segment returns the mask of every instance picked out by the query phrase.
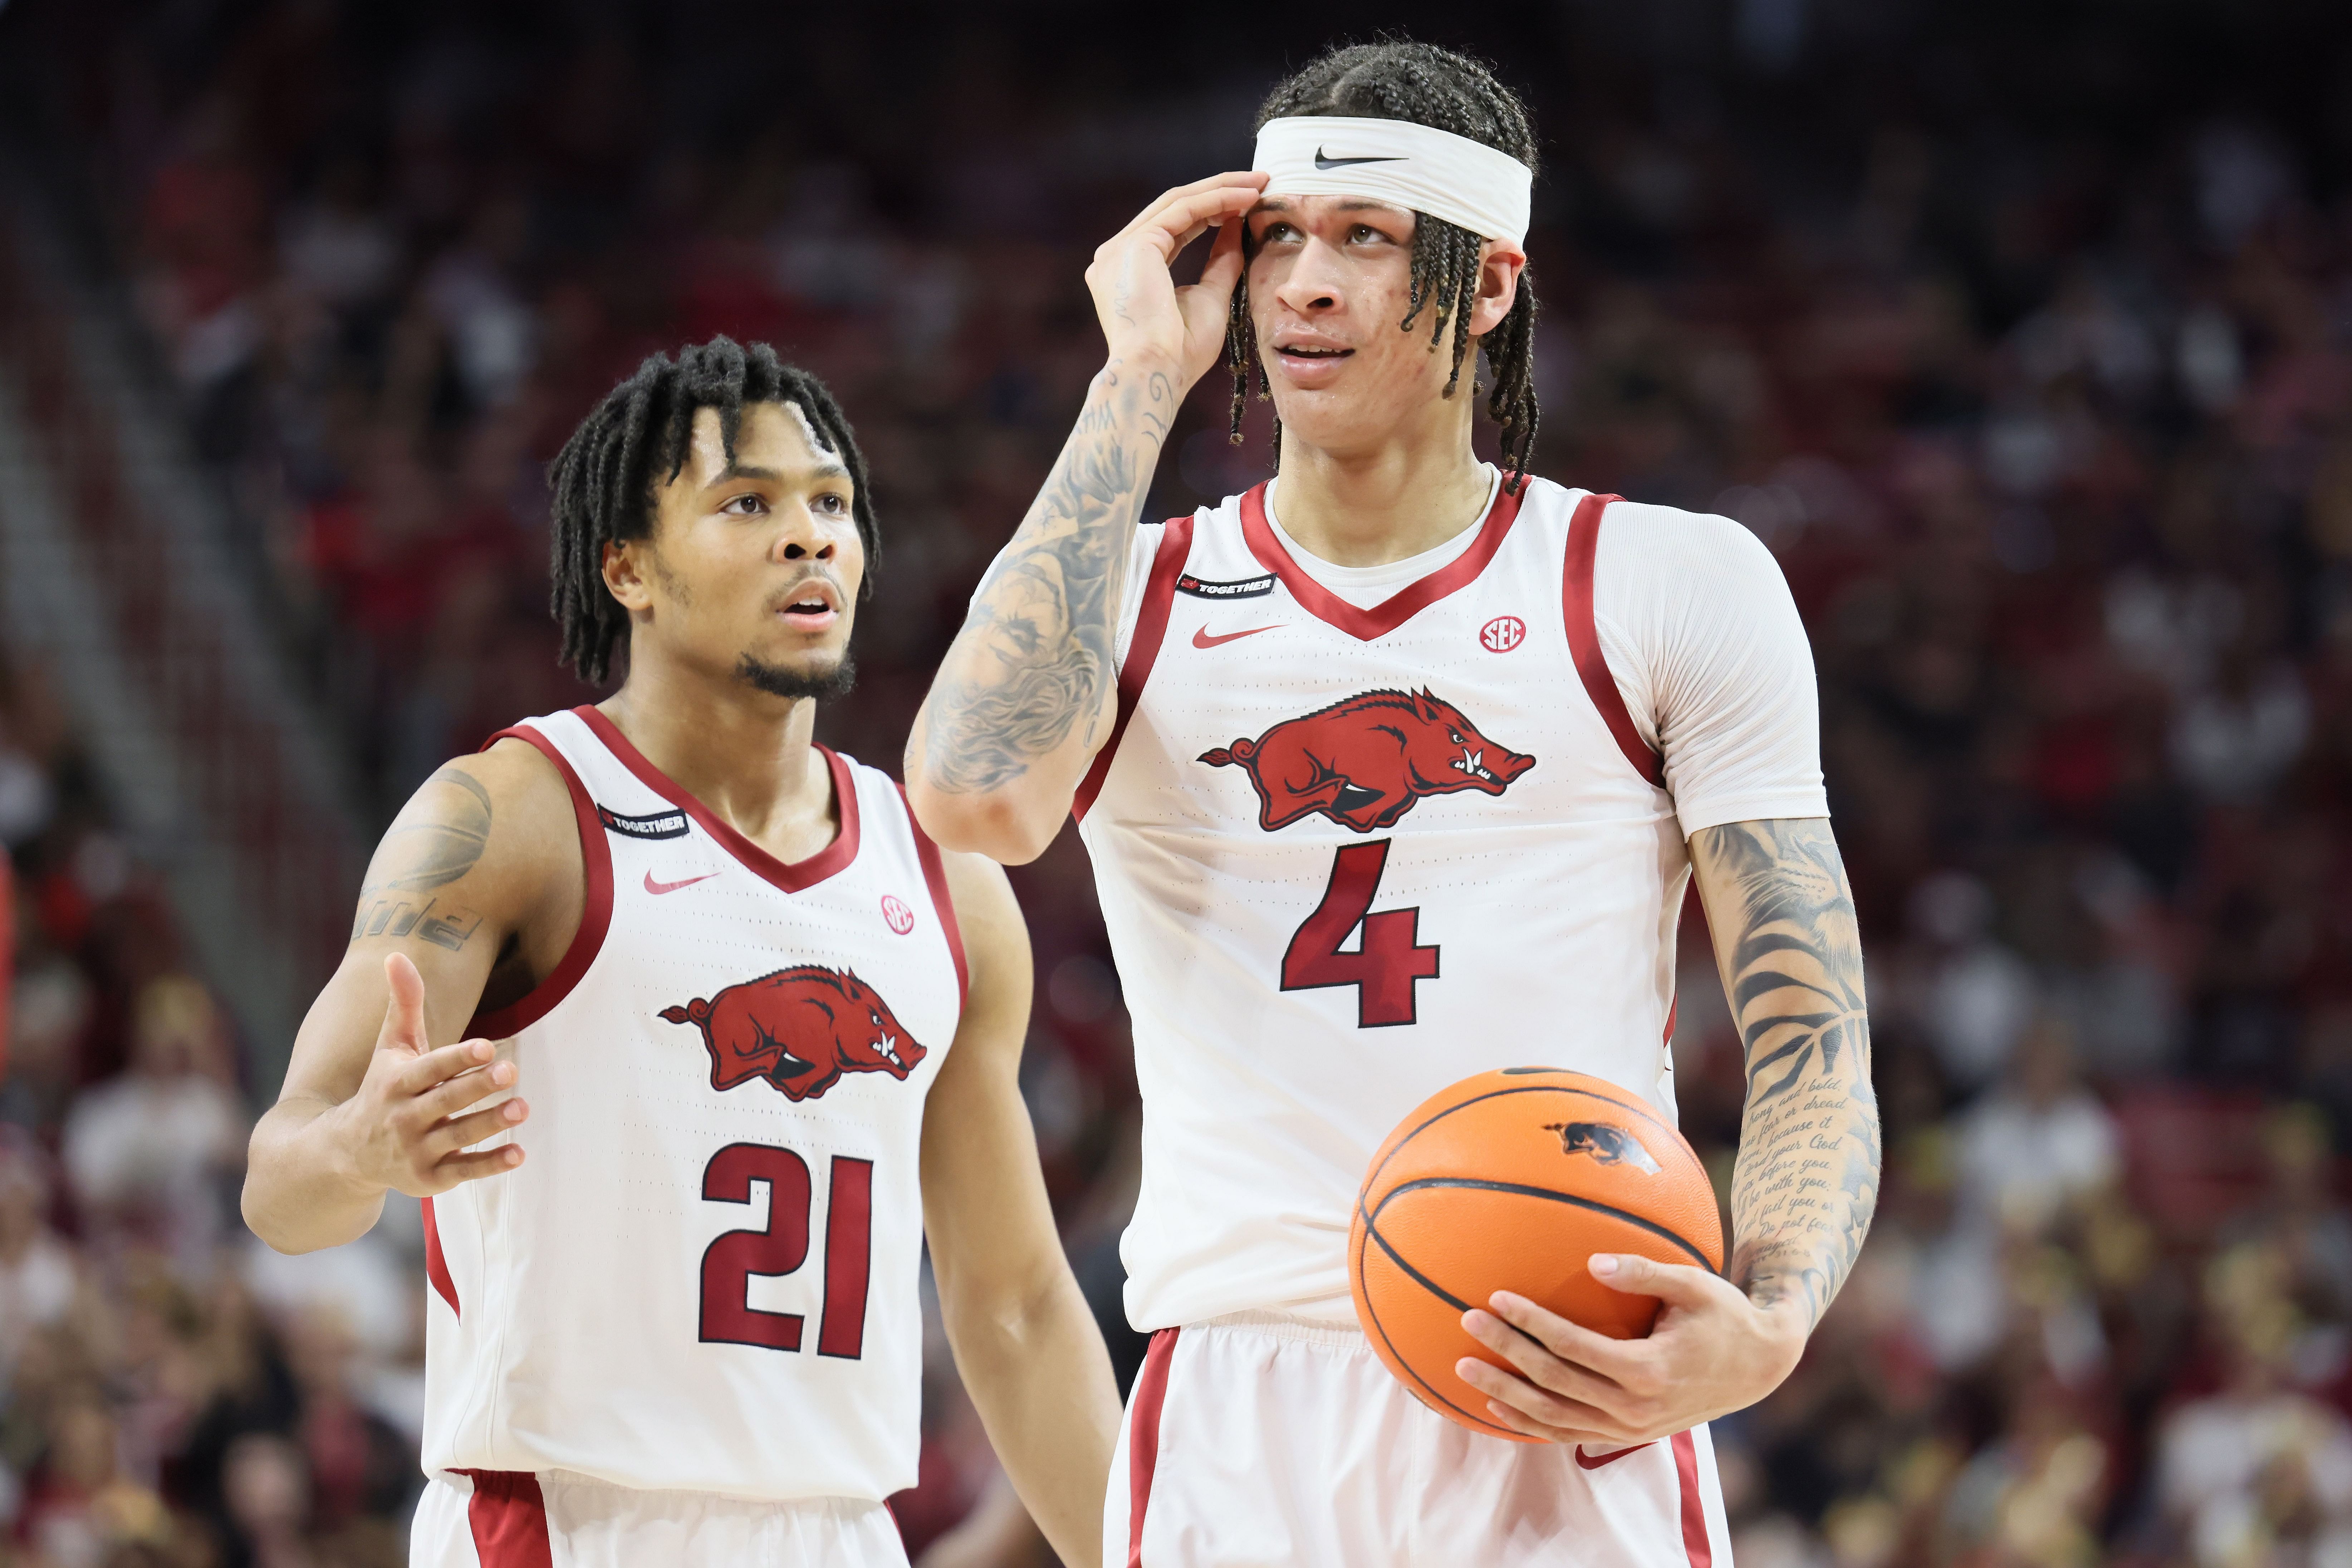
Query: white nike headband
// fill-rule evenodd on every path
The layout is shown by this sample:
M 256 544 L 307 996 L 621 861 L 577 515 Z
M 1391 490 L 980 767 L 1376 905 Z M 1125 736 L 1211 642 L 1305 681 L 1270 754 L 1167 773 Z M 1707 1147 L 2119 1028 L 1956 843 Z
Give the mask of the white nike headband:
M 1271 174 L 1265 195 L 1349 195 L 1371 198 L 1442 219 L 1486 238 L 1523 243 L 1529 221 L 1533 172 L 1505 152 L 1447 132 L 1406 121 L 1373 118 L 1303 116 L 1271 120 L 1257 133 L 1254 170 Z

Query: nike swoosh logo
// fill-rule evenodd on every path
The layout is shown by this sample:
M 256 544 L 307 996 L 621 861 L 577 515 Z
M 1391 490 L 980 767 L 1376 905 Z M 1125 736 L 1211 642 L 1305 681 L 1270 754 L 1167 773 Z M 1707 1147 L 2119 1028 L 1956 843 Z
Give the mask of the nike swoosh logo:
M 1598 1458 L 1587 1457 L 1580 1445 L 1574 1450 L 1574 1457 L 1577 1464 L 1585 1470 L 1596 1470 L 1630 1455 L 1643 1450 L 1654 1445 L 1645 1443 L 1633 1447 L 1618 1449 Z
M 1227 634 L 1216 635 L 1210 634 L 1204 625 L 1194 632 L 1192 641 L 1195 647 L 1204 649 L 1212 648 L 1222 644 L 1276 628 L 1271 626 L 1258 626 Z
M 644 886 L 646 892 L 653 895 L 660 896 L 715 877 L 718 873 L 710 873 L 674 882 L 658 882 L 648 869 L 645 876 Z
M 1319 171 L 1327 171 L 1346 166 L 1379 162 L 1407 161 L 1402 156 L 1373 156 L 1330 158 L 1318 147 L 1314 160 L 1316 168 Z

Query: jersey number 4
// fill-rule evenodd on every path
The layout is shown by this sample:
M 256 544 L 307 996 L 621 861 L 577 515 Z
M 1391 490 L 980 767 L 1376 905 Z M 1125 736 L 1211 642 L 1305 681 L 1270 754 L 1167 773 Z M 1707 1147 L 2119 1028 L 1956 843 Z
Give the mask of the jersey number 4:
M 789 1351 L 802 1348 L 803 1315 L 752 1309 L 746 1300 L 750 1278 L 787 1276 L 803 1267 L 810 1249 L 813 1208 L 811 1172 L 800 1155 L 785 1148 L 738 1142 L 719 1150 L 706 1168 L 701 1193 L 705 1200 L 748 1205 L 755 1180 L 769 1185 L 769 1215 L 765 1228 L 730 1230 L 713 1240 L 703 1256 L 700 1273 L 699 1340 Z M 861 1356 L 870 1268 L 872 1161 L 836 1156 L 833 1158 L 825 1239 L 824 1308 L 816 1352 L 854 1360 Z
M 1391 841 L 1385 839 L 1341 847 L 1337 852 L 1326 893 L 1292 937 L 1282 963 L 1282 990 L 1358 986 L 1359 1027 L 1373 1027 L 1415 1023 L 1415 984 L 1439 976 L 1440 948 L 1417 944 L 1418 907 L 1370 912 Z M 1357 949 L 1349 952 L 1340 945 L 1361 927 Z

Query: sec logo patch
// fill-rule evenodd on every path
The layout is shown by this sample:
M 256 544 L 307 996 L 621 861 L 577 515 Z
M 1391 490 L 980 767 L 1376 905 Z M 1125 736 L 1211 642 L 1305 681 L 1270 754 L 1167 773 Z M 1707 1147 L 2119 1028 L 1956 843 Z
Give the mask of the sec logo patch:
M 1479 633 L 1480 645 L 1490 652 L 1504 653 L 1516 648 L 1524 639 L 1527 629 L 1524 621 L 1515 616 L 1501 616 L 1487 622 Z
M 902 935 L 907 934 L 914 928 L 915 917 L 910 908 L 895 895 L 885 895 L 881 900 L 881 907 L 886 921 L 894 932 Z

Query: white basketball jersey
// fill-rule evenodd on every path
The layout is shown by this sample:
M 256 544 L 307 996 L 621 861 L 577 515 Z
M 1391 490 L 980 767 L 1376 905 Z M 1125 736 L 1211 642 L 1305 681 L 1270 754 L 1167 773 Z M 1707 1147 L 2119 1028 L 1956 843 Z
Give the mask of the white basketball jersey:
M 826 752 L 841 821 L 835 842 L 807 860 L 785 866 L 723 824 L 650 763 L 600 711 L 583 706 L 502 731 L 538 747 L 566 778 L 586 860 L 588 898 L 577 937 L 555 971 L 530 996 L 469 1026 L 514 1061 L 532 1115 L 515 1136 L 529 1156 L 519 1169 L 463 1185 L 428 1203 L 428 1344 L 425 1464 L 429 1472 L 567 1470 L 620 1486 L 764 1499 L 882 1498 L 916 1481 L 920 1386 L 919 1161 L 924 1103 L 961 1013 L 964 960 L 939 858 L 887 775 Z
M 1349 1213 L 1370 1156 L 1408 1110 L 1446 1084 L 1489 1068 L 1548 1064 L 1601 1075 L 1674 1115 L 1668 1050 L 1675 929 L 1690 864 L 1659 760 L 1630 720 L 1593 633 L 1591 566 L 1608 499 L 1528 479 L 1520 495 L 1498 494 L 1466 552 L 1370 610 L 1339 599 L 1300 567 L 1268 522 L 1260 489 L 1163 525 L 1121 669 L 1118 727 L 1076 801 L 1129 1008 L 1145 1113 L 1140 1200 L 1124 1243 L 1130 1320 L 1143 1330 L 1268 1309 L 1352 1321 L 1343 1254 Z

